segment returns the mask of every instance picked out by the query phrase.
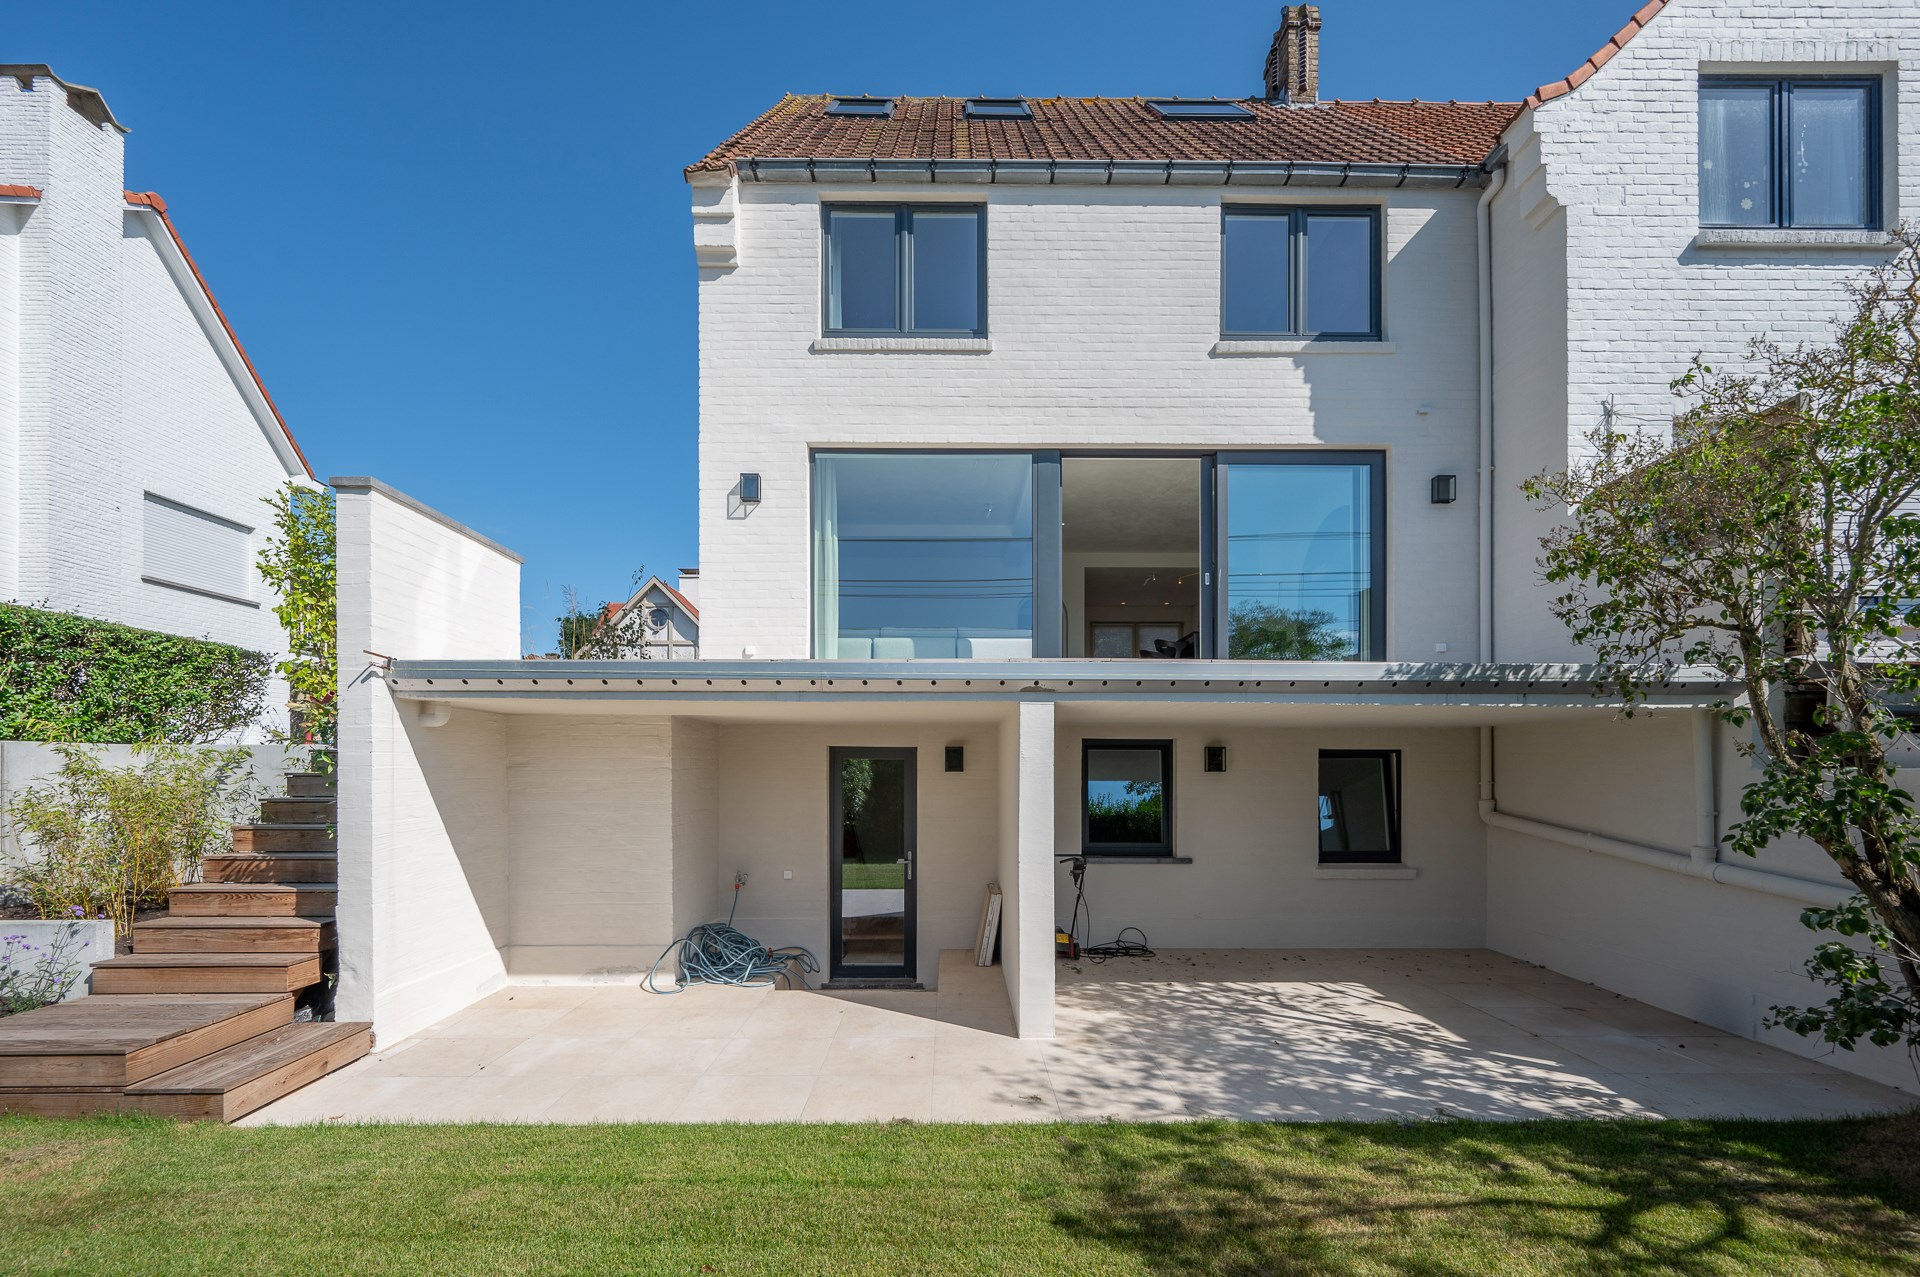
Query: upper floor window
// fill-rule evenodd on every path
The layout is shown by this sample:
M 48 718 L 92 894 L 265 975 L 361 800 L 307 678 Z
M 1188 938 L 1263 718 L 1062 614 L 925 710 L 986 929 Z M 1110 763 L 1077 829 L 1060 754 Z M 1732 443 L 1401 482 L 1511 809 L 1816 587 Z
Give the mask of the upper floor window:
M 984 336 L 986 311 L 984 210 L 977 206 L 842 205 L 825 208 L 825 331 L 830 334 L 877 335 L 899 334 Z
M 1344 208 L 1247 206 L 1224 209 L 1222 265 L 1222 335 L 1228 337 L 1311 337 L 1346 340 L 1374 340 L 1380 336 L 1379 269 L 1380 214 L 1378 208 Z
M 251 527 L 149 492 L 143 499 L 143 550 L 141 574 L 142 580 L 253 606 Z
M 1701 81 L 1699 139 L 1701 223 L 1709 227 L 1758 228 L 1877 229 L 1880 221 L 1879 82 L 1872 79 L 1824 77 L 1709 77 Z

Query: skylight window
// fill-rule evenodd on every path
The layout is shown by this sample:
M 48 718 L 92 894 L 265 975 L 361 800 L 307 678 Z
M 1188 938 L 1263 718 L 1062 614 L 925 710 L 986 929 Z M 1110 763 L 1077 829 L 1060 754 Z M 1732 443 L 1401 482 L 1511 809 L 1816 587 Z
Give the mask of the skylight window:
M 975 98 L 966 103 L 965 112 L 966 118 L 992 118 L 1025 119 L 1033 118 L 1030 106 L 1023 98 Z
M 870 97 L 834 97 L 830 99 L 825 113 L 831 116 L 846 116 L 890 118 L 894 109 L 891 99 Z
M 1150 100 L 1149 105 L 1161 118 L 1187 120 L 1242 120 L 1254 118 L 1253 113 L 1243 106 L 1232 102 L 1207 99 Z

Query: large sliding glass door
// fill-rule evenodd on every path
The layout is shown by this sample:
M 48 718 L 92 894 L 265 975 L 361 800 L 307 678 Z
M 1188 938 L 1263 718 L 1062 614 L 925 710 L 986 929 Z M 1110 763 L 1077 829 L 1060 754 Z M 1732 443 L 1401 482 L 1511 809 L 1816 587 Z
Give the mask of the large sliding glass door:
M 1380 601 L 1384 570 L 1384 459 L 1380 453 L 1303 452 L 1222 454 L 1215 478 L 1223 588 L 1218 591 L 1220 657 L 1253 660 L 1378 660 L 1384 657 L 1384 616 Z
M 1383 452 L 1299 450 L 1273 452 L 1103 455 L 1028 453 L 821 452 L 814 456 L 812 595 L 815 656 L 827 659 L 1011 659 L 1057 655 L 1113 659 L 1384 660 L 1385 484 Z

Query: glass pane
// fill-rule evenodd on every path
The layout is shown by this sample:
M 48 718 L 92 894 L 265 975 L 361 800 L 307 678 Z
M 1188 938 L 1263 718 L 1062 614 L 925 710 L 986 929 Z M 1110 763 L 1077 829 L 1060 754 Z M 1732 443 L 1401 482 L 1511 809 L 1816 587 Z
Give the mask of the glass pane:
M 980 316 L 981 270 L 979 247 L 980 220 L 977 211 L 958 212 L 914 212 L 912 221 L 913 309 L 912 330 L 919 331 L 979 332 L 983 327 Z
M 1225 218 L 1222 275 L 1223 307 L 1223 332 L 1230 334 L 1280 334 L 1292 331 L 1289 303 L 1289 258 L 1290 218 L 1285 215 L 1228 213 Z
M 1371 647 L 1373 592 L 1371 573 L 1373 535 L 1369 468 L 1349 465 L 1234 464 L 1227 467 L 1227 549 L 1228 657 L 1233 659 L 1304 660 L 1376 659 Z
M 1394 847 L 1390 758 L 1386 756 L 1321 756 L 1319 766 L 1318 818 L 1321 859 L 1388 860 L 1397 859 Z
M 1116 846 L 1154 846 L 1167 844 L 1164 801 L 1163 754 L 1157 749 L 1088 749 L 1086 767 L 1086 795 L 1089 844 Z
M 906 962 L 906 893 L 908 888 L 907 763 L 901 758 L 843 758 L 840 777 L 841 820 L 840 841 L 841 933 L 839 939 L 841 965 L 903 966 Z
M 1867 141 L 1870 94 L 1865 86 L 1822 86 L 1794 85 L 1790 94 L 1789 167 L 1792 224 L 1807 227 L 1864 227 L 1870 224 Z
M 1135 642 L 1133 628 L 1131 624 L 1096 624 L 1092 627 L 1092 656 L 1098 658 L 1132 658 L 1135 654 Z
M 829 257 L 828 328 L 835 330 L 896 330 L 897 262 L 895 247 L 895 216 L 893 212 L 836 210 L 829 213 Z
M 1700 181 L 1701 219 L 1704 224 L 1722 226 L 1765 226 L 1773 224 L 1771 151 L 1773 89 L 1767 85 L 1704 85 L 1700 93 Z
M 1015 658 L 1032 656 L 1034 618 L 1033 461 L 1026 454 L 825 454 L 815 458 L 814 605 L 817 655 L 824 658 Z
M 1367 334 L 1373 329 L 1372 304 L 1374 289 L 1375 258 L 1371 218 L 1363 216 L 1312 215 L 1307 217 L 1306 328 L 1310 333 L 1340 335 Z

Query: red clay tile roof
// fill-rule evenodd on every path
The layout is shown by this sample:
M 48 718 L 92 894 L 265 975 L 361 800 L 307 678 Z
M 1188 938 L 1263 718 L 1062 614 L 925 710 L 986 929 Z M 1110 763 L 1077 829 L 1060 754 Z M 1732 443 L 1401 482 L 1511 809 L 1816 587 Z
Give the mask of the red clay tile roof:
M 1642 30 L 1666 7 L 1668 0 L 1649 0 L 1621 30 L 1571 74 L 1561 80 L 1539 87 L 1523 104 L 1530 109 L 1571 92 L 1585 82 Z
M 179 234 L 169 215 L 165 201 L 155 192 L 124 191 L 126 203 L 153 209 L 189 268 L 272 414 L 309 477 L 314 477 L 312 468 L 239 340 L 237 335 Z
M 960 98 L 895 98 L 892 118 L 827 116 L 825 95 L 789 95 L 686 171 L 726 171 L 741 159 L 892 159 L 1099 160 L 1477 164 L 1492 151 L 1502 130 L 1520 111 L 1519 103 L 1329 102 L 1289 107 L 1257 99 L 1236 101 L 1254 116 L 1246 120 L 1171 120 L 1160 117 L 1145 98 L 1030 98 L 1031 119 L 967 119 Z
M 30 199 L 39 200 L 42 196 L 42 191 L 38 188 L 29 185 L 19 184 L 0 184 L 0 197 Z

